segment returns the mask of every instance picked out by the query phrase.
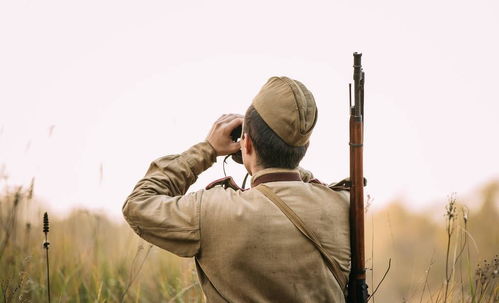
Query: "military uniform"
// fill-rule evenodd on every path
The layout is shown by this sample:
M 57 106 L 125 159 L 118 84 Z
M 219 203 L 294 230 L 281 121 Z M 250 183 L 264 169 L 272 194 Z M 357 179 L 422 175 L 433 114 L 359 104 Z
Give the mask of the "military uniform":
M 225 186 L 223 181 L 213 184 L 209 188 L 186 194 L 189 186 L 195 182 L 198 175 L 211 166 L 216 160 L 216 152 L 207 141 L 195 145 L 180 155 L 172 155 L 160 158 L 153 162 L 144 178 L 140 180 L 123 206 L 123 212 L 127 221 L 136 233 L 147 241 L 182 257 L 194 257 L 200 282 L 208 302 L 345 302 L 343 291 L 327 267 L 320 253 L 308 239 L 303 236 L 282 212 L 264 195 L 253 187 L 262 182 L 288 204 L 310 229 L 314 231 L 329 254 L 337 260 L 341 267 L 342 274 L 348 277 L 350 262 L 349 228 L 348 215 L 349 211 L 348 194 L 343 191 L 337 192 L 318 182 L 310 182 L 313 178 L 312 173 L 299 169 L 294 170 L 274 168 L 260 170 L 252 176 L 252 189 L 240 190 Z

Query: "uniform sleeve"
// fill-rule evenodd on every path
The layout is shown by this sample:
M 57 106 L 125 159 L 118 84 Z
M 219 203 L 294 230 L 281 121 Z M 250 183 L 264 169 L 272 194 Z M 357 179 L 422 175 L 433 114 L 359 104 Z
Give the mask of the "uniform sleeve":
M 188 189 L 196 180 L 198 175 L 212 165 L 216 160 L 216 152 L 207 141 L 196 145 L 180 155 L 171 155 L 160 158 L 152 162 L 144 178 L 139 181 L 132 192 L 123 205 L 123 213 L 127 222 L 138 235 L 147 241 L 164 249 L 183 257 L 191 257 L 197 254 L 200 247 L 199 214 L 203 191 L 192 193 L 185 195 Z

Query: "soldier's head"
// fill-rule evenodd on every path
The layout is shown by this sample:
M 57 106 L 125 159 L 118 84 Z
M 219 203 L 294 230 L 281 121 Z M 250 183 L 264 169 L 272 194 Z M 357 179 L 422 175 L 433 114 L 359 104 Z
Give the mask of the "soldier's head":
M 242 140 L 241 145 L 244 163 L 248 171 L 252 173 L 253 167 L 266 168 L 285 168 L 292 169 L 296 168 L 306 152 L 309 145 L 309 139 L 317 120 L 317 110 L 313 95 L 301 82 L 285 77 L 272 77 L 262 88 L 255 98 L 245 114 Z

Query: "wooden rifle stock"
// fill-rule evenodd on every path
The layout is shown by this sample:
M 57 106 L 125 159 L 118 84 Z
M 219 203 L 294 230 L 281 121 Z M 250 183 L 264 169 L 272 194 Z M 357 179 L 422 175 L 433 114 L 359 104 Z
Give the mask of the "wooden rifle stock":
M 354 104 L 352 104 L 351 91 L 351 83 L 350 86 L 350 119 L 349 123 L 350 141 L 350 180 L 351 184 L 350 197 L 350 229 L 351 263 L 351 271 L 349 279 L 347 303 L 363 303 L 367 302 L 368 296 L 365 268 L 364 233 L 364 187 L 363 164 L 364 98 L 364 74 L 361 63 L 361 53 L 354 53 L 354 71 L 353 75 L 354 85 Z

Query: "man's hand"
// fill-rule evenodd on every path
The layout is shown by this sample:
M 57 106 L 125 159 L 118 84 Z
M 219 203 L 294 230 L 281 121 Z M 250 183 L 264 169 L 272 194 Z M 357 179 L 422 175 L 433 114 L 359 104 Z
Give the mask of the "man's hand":
M 209 134 L 206 139 L 211 145 L 215 150 L 218 156 L 228 155 L 237 152 L 240 148 L 240 142 L 233 142 L 231 136 L 231 132 L 238 126 L 242 125 L 243 121 L 243 116 L 236 114 L 224 114 L 215 122 L 211 129 Z

